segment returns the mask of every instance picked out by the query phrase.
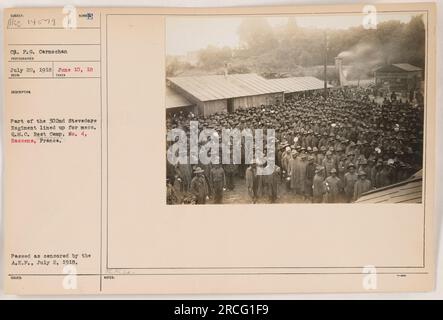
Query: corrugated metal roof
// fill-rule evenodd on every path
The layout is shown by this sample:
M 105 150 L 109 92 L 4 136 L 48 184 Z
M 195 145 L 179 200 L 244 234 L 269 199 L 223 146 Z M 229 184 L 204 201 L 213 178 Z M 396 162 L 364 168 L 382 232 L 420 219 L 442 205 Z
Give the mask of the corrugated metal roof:
M 420 68 L 407 63 L 399 63 L 401 64 L 397 64 L 387 65 L 383 66 L 375 70 L 377 72 L 405 72 L 422 71 L 422 69 Z
M 314 77 L 306 76 L 308 77 L 292 77 L 286 78 L 272 79 L 266 80 L 278 88 L 286 93 L 300 92 L 303 91 L 324 89 L 324 82 L 321 80 Z M 328 84 L 328 88 L 333 87 Z
M 167 78 L 168 80 L 200 101 L 207 101 L 225 99 L 239 97 L 260 95 L 263 94 L 283 92 L 283 90 L 280 90 L 267 80 L 255 74 L 233 74 L 228 76 L 222 75 L 196 76 L 176 77 Z
M 417 175 L 417 174 L 408 180 L 389 186 L 381 188 L 365 193 L 355 202 L 358 203 L 422 203 L 422 186 L 423 182 L 422 179 L 421 174 Z
M 420 68 L 407 63 L 402 63 L 398 64 L 392 64 L 395 66 L 406 71 L 422 71 L 422 69 Z
M 170 88 L 166 87 L 166 88 L 165 102 L 167 110 L 169 108 L 184 107 L 194 105 L 184 97 Z

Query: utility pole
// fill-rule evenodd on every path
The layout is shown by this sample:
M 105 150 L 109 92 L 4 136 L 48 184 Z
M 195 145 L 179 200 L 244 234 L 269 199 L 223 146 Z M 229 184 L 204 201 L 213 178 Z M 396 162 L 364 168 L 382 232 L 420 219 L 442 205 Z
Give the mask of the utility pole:
M 328 95 L 327 88 L 328 88 L 327 83 L 327 69 L 328 51 L 328 35 L 326 29 L 324 32 L 324 95 L 325 99 L 326 99 Z

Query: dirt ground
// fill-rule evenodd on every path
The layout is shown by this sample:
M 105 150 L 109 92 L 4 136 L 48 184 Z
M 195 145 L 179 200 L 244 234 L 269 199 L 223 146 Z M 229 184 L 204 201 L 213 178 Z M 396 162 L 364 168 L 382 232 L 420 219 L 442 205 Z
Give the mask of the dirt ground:
M 251 204 L 252 200 L 248 193 L 245 181 L 246 180 L 236 177 L 234 181 L 234 186 L 235 186 L 233 190 L 228 190 L 224 191 L 223 198 L 223 204 Z M 283 183 L 279 185 L 278 196 L 278 200 L 274 203 L 310 203 L 309 200 L 304 201 L 303 196 L 295 195 L 293 193 L 286 190 L 286 187 Z M 257 203 L 270 203 L 268 198 L 263 197 L 258 199 Z M 213 199 L 211 199 L 206 203 L 213 204 Z

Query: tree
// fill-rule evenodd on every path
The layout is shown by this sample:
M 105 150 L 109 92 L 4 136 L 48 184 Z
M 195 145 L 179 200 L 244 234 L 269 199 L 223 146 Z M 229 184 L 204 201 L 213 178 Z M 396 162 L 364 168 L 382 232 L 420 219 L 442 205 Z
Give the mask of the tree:
M 323 55 L 324 51 L 324 29 L 304 27 L 297 24 L 296 18 L 290 17 L 286 25 L 272 27 L 266 18 L 244 18 L 238 28 L 239 48 L 209 46 L 198 53 L 198 67 L 194 71 L 201 74 L 213 73 L 221 74 L 227 63 L 230 73 L 253 72 L 257 73 L 298 75 L 315 73 L 316 68 L 324 63 Z M 345 56 L 344 64 L 348 66 L 349 74 L 355 79 L 371 77 L 375 68 L 386 63 L 409 63 L 423 68 L 425 63 L 425 51 L 426 47 L 425 28 L 422 15 L 412 17 L 411 22 L 405 23 L 395 20 L 386 21 L 378 24 L 377 29 L 365 29 L 361 26 L 351 27 L 347 29 L 328 29 L 329 42 L 328 57 L 328 64 L 333 65 L 337 56 L 341 55 Z M 167 74 L 191 71 L 191 67 L 169 58 L 167 62 Z M 336 69 L 331 66 L 331 72 Z
M 166 58 L 166 76 L 168 77 L 172 77 L 180 75 L 184 70 L 191 69 L 192 67 L 189 63 L 181 61 L 176 57 L 172 57 L 168 56 Z
M 402 58 L 406 61 L 414 65 L 424 68 L 425 64 L 425 53 L 426 49 L 425 28 L 422 15 L 419 15 L 412 18 L 410 22 L 405 27 L 403 36 L 401 40 L 401 50 Z
M 257 55 L 262 54 L 263 52 L 271 50 L 277 46 L 278 42 L 275 36 L 272 28 L 266 19 L 267 18 L 245 18 L 241 23 L 238 30 L 238 33 L 241 47 L 249 51 L 250 54 Z
M 232 52 L 231 48 L 227 47 L 220 48 L 213 46 L 208 46 L 208 47 L 199 51 L 198 56 L 198 61 L 199 59 L 198 65 L 202 68 L 206 70 L 210 70 L 222 67 L 231 60 L 232 56 Z

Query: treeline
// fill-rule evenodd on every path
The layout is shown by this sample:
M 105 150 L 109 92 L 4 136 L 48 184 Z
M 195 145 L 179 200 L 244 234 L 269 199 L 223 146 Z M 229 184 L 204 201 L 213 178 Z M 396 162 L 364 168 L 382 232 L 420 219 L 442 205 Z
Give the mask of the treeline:
M 376 29 L 366 29 L 362 26 L 341 30 L 325 30 L 314 28 L 306 28 L 298 26 L 295 18 L 290 18 L 285 26 L 272 27 L 265 18 L 248 18 L 243 20 L 238 30 L 240 44 L 238 48 L 208 46 L 197 53 L 197 63 L 192 63 L 172 57 L 167 58 L 167 76 L 173 76 L 184 74 L 221 73 L 227 68 L 230 73 L 240 73 L 255 72 L 268 77 L 313 75 L 322 78 L 322 66 L 325 60 L 325 52 L 327 52 L 327 64 L 333 65 L 337 56 L 343 57 L 350 78 L 362 78 L 370 77 L 377 66 L 389 63 L 408 63 L 424 68 L 425 58 L 425 27 L 421 16 L 414 16 L 408 24 L 395 20 L 379 23 Z

